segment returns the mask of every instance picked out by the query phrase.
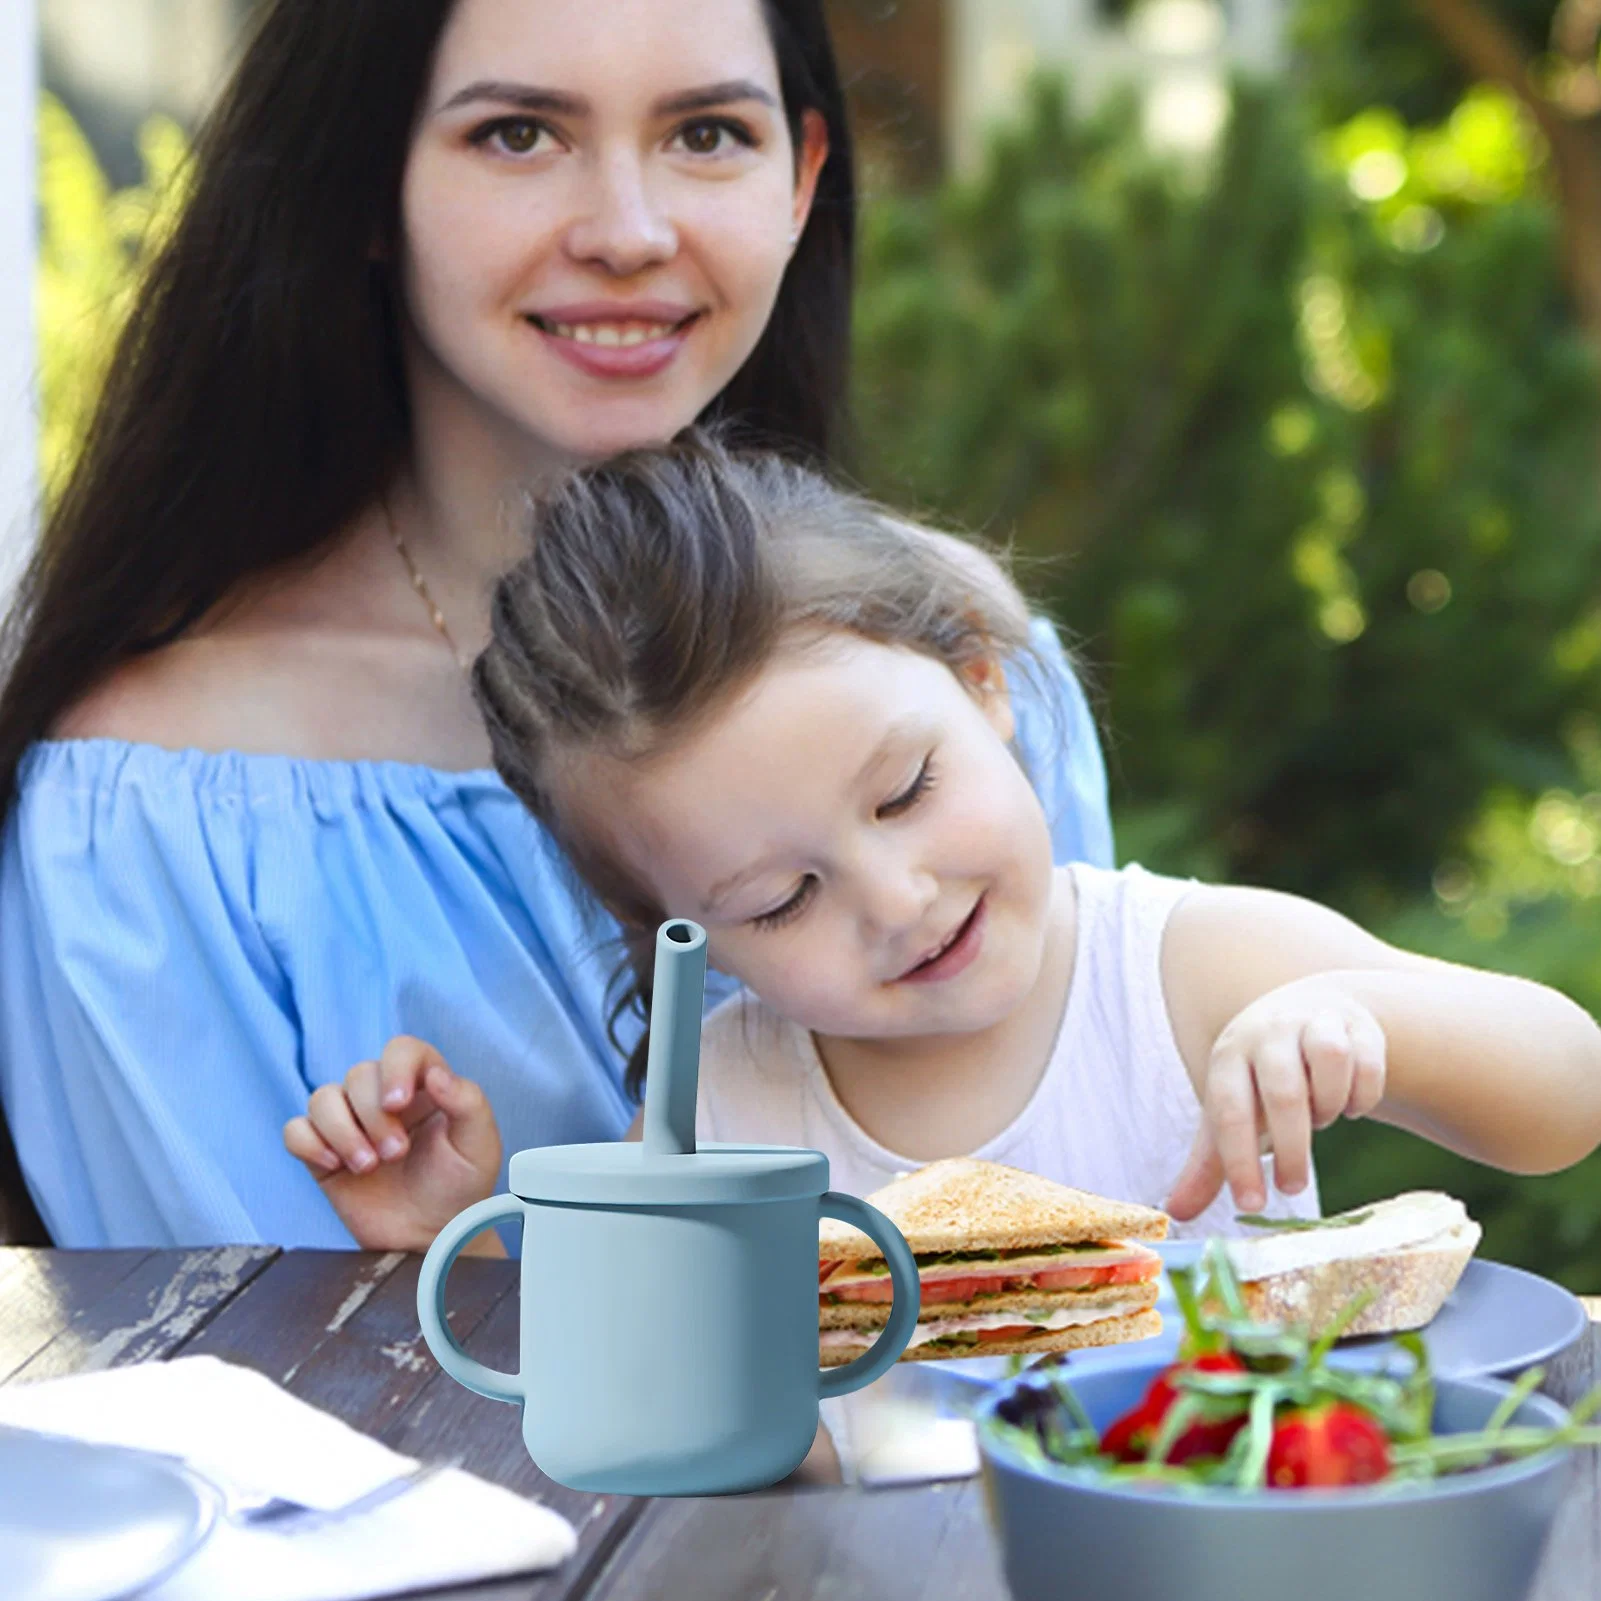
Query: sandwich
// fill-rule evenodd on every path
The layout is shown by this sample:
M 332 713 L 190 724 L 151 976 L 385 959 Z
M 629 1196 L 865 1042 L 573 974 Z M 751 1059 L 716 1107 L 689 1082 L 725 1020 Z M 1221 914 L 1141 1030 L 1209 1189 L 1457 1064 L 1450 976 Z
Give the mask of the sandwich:
M 1433 1319 L 1458 1282 L 1482 1235 L 1461 1202 L 1439 1191 L 1409 1192 L 1326 1219 L 1263 1224 L 1265 1232 L 1228 1243 L 1227 1248 L 1249 1314 L 1258 1321 L 1297 1324 L 1314 1331 L 1324 1328 L 1354 1296 L 1369 1291 L 1373 1298 L 1342 1332 L 1347 1335 L 1396 1333 L 1421 1328 Z
M 1162 1258 L 1142 1241 L 1164 1238 L 1169 1220 L 1164 1213 L 1144 1206 L 1111 1201 L 1008 1166 L 970 1158 L 943 1159 L 897 1179 L 865 1198 L 899 1227 L 916 1259 L 920 1280 L 920 1316 L 901 1361 L 1052 1352 L 1138 1340 L 1160 1333 L 1162 1321 L 1155 1308 Z M 819 1235 L 820 1357 L 823 1367 L 842 1365 L 866 1351 L 888 1321 L 893 1290 L 883 1252 L 865 1233 L 825 1218 Z

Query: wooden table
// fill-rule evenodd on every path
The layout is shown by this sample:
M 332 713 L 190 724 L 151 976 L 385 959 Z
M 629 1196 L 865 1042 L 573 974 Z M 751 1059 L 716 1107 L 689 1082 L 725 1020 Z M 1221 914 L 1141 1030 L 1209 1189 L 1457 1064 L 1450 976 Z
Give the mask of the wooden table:
M 180 1355 L 209 1354 L 252 1366 L 296 1394 L 412 1457 L 461 1460 L 468 1469 L 559 1509 L 580 1533 L 579 1553 L 556 1572 L 433 1593 L 473 1601 L 936 1601 L 1008 1601 L 998 1556 L 986 1521 L 979 1481 L 876 1491 L 798 1484 L 738 1497 L 647 1500 L 576 1493 L 545 1479 L 526 1457 L 512 1407 L 473 1395 L 440 1372 L 418 1331 L 414 1296 L 421 1257 L 236 1247 L 186 1251 L 64 1251 L 0 1248 L 0 1384 Z M 1533 1601 L 1594 1601 L 1601 1593 L 1601 1486 L 1596 1452 L 1586 1452 L 1546 1556 Z M 451 1272 L 452 1327 L 478 1359 L 505 1370 L 517 1366 L 516 1264 L 463 1257 Z M 1600 1322 L 1553 1366 L 1546 1389 L 1572 1400 L 1601 1377 Z M 1586 1304 L 1601 1321 L 1600 1298 Z

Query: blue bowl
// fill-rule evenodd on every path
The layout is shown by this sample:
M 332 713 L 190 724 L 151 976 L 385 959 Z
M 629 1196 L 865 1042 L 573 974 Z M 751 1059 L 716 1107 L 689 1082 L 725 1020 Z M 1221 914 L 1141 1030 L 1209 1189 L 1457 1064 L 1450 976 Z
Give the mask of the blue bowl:
M 1402 1487 L 1257 1492 L 1217 1489 L 1178 1491 L 1105 1480 L 1086 1469 L 1032 1465 L 990 1426 L 996 1406 L 1027 1379 L 996 1388 L 976 1410 L 986 1498 L 1014 1601 L 1360 1601 L 1522 1601 L 1531 1584 L 1573 1466 L 1571 1448 L 1561 1447 L 1508 1463 Z M 1164 1364 L 1154 1363 L 1070 1377 L 1071 1387 L 1099 1431 L 1138 1402 Z M 1510 1388 L 1499 1381 L 1437 1379 L 1435 1432 L 1469 1432 L 1483 1427 Z M 1558 1426 L 1569 1420 L 1567 1410 L 1545 1396 L 1530 1395 L 1513 1416 L 1519 1425 Z

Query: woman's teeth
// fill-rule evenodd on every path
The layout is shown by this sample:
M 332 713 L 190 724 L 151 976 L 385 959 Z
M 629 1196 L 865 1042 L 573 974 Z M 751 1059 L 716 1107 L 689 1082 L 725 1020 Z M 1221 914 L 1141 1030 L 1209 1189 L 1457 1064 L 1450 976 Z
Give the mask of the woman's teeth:
M 591 324 L 569 325 L 544 321 L 541 325 L 558 337 L 571 339 L 581 343 L 606 347 L 625 348 L 668 337 L 676 330 L 672 324 Z

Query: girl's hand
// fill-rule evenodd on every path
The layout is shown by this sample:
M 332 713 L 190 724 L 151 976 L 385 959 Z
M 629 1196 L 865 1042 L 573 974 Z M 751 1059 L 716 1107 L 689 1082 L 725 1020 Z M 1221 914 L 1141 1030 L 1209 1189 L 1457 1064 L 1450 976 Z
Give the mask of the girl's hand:
M 503 1151 L 494 1117 L 479 1086 L 451 1072 L 436 1049 L 421 1040 L 399 1035 L 387 1044 L 379 1060 L 356 1063 L 341 1085 L 323 1085 L 312 1094 L 306 1115 L 291 1119 L 283 1129 L 284 1144 L 315 1175 L 339 1216 L 364 1249 L 425 1251 L 440 1229 L 466 1207 L 494 1193 Z M 504 1255 L 494 1231 L 487 1231 L 466 1248 L 466 1254 Z
M 1386 1037 L 1372 1012 L 1329 978 L 1318 974 L 1272 989 L 1236 1015 L 1214 1042 L 1206 1077 L 1201 1128 L 1164 1209 L 1181 1222 L 1204 1211 L 1227 1180 L 1240 1212 L 1260 1212 L 1267 1196 L 1261 1163 L 1261 1136 L 1266 1132 L 1275 1156 L 1275 1177 L 1280 1193 L 1298 1194 L 1310 1180 L 1311 1133 L 1342 1117 L 1361 1117 L 1373 1112 L 1385 1094 Z

